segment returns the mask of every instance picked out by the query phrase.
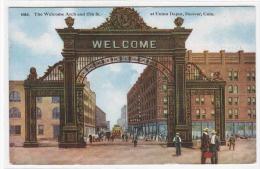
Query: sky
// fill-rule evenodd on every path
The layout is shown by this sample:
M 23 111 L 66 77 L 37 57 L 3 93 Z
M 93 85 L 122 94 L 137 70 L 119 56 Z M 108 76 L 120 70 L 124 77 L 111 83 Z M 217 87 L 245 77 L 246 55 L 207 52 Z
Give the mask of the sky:
M 25 80 L 29 72 L 30 67 L 35 67 L 39 77 L 42 76 L 48 67 L 63 59 L 61 52 L 63 47 L 63 43 L 54 28 L 62 28 L 67 27 L 64 20 L 68 16 L 45 16 L 44 12 L 75 13 L 83 12 L 86 13 L 99 13 L 99 16 L 71 16 L 75 19 L 74 28 L 78 29 L 83 28 L 89 29 L 101 25 L 108 17 L 113 8 L 9 8 L 9 80 Z M 143 18 L 147 25 L 161 29 L 174 29 L 174 19 L 178 16 L 170 15 L 170 13 L 213 13 L 215 16 L 194 16 L 188 15 L 182 16 L 184 19 L 183 27 L 194 29 L 186 42 L 186 46 L 187 50 L 192 50 L 192 52 L 202 52 L 207 49 L 210 52 L 218 52 L 221 50 L 228 52 L 236 52 L 239 50 L 244 50 L 244 52 L 255 52 L 256 48 L 255 43 L 255 7 L 155 7 L 135 8 Z M 146 66 L 132 63 L 117 63 L 96 69 L 89 74 L 87 78 L 90 82 L 91 90 L 96 93 L 96 103 L 107 115 L 107 120 L 111 122 L 111 127 L 115 124 L 121 113 L 121 107 L 127 103 L 126 94 L 135 83 L 140 74 Z M 168 15 L 150 15 L 157 12 L 160 13 L 168 13 Z M 30 16 L 21 16 L 21 13 L 29 13 Z M 35 16 L 35 13 L 43 13 L 42 16 Z

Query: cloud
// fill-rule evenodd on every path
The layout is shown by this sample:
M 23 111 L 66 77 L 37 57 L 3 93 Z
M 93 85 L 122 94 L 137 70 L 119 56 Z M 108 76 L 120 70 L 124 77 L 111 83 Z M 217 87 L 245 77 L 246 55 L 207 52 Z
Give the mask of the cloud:
M 136 64 L 131 64 L 131 66 L 132 70 L 133 70 L 139 73 L 139 74 L 143 72 L 143 71 L 146 67 L 146 65 Z
M 121 64 L 112 64 L 108 65 L 108 66 L 110 70 L 110 71 L 115 72 L 117 73 L 122 71 Z
M 10 34 L 10 38 L 11 42 L 18 44 L 23 45 L 30 49 L 31 52 L 36 55 L 42 57 L 42 56 L 46 57 L 56 55 L 56 56 L 60 56 L 60 52 L 62 48 L 62 43 L 57 41 L 51 34 L 47 32 L 43 34 L 38 37 L 33 37 L 27 34 L 21 30 L 17 23 L 11 22 L 9 26 Z

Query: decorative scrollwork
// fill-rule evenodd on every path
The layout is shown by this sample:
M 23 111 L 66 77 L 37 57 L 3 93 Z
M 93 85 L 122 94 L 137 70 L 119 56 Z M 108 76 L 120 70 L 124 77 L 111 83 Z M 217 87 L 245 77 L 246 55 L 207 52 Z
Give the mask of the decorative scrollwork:
M 149 26 L 145 23 L 143 19 L 139 14 L 139 13 L 132 8 L 120 7 L 115 7 L 110 14 L 110 18 L 107 18 L 105 23 L 94 29 L 103 30 L 120 30 L 124 29 L 131 30 L 136 30 L 138 29 L 145 30 L 143 29 L 148 30 L 156 29 L 158 28 L 153 28 Z

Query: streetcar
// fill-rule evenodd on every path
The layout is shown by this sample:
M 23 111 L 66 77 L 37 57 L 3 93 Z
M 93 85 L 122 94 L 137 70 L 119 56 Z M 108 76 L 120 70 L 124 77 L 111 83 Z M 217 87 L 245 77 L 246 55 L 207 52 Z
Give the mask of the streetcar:
M 121 136 L 122 132 L 122 128 L 118 125 L 117 124 L 115 125 L 114 126 L 112 130 L 112 133 L 113 135 L 119 137 L 117 136 Z

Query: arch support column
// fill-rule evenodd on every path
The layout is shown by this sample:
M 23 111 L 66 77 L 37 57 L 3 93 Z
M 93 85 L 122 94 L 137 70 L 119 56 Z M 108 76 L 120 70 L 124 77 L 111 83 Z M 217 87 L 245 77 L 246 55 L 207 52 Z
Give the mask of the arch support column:
M 80 112 L 77 112 L 78 108 L 77 107 L 77 97 L 78 99 L 78 104 L 82 107 L 83 101 L 82 102 L 83 96 L 83 88 L 80 92 L 76 92 L 76 53 L 73 51 L 67 51 L 63 53 L 62 53 L 64 57 L 64 66 L 63 64 L 64 70 L 64 110 L 65 112 L 64 125 L 61 132 L 63 137 L 61 142 L 59 143 L 59 147 L 62 148 L 81 148 L 86 146 L 86 144 L 83 138 L 84 131 L 82 134 L 82 125 L 84 125 L 84 119 L 83 122 L 78 120 L 85 117 L 80 116 L 82 113 L 82 108 L 81 110 Z
M 25 86 L 25 141 L 23 146 L 26 147 L 38 147 L 37 136 L 37 128 L 36 123 L 37 119 L 36 112 L 36 97 L 35 92 L 34 92 L 27 86 Z

